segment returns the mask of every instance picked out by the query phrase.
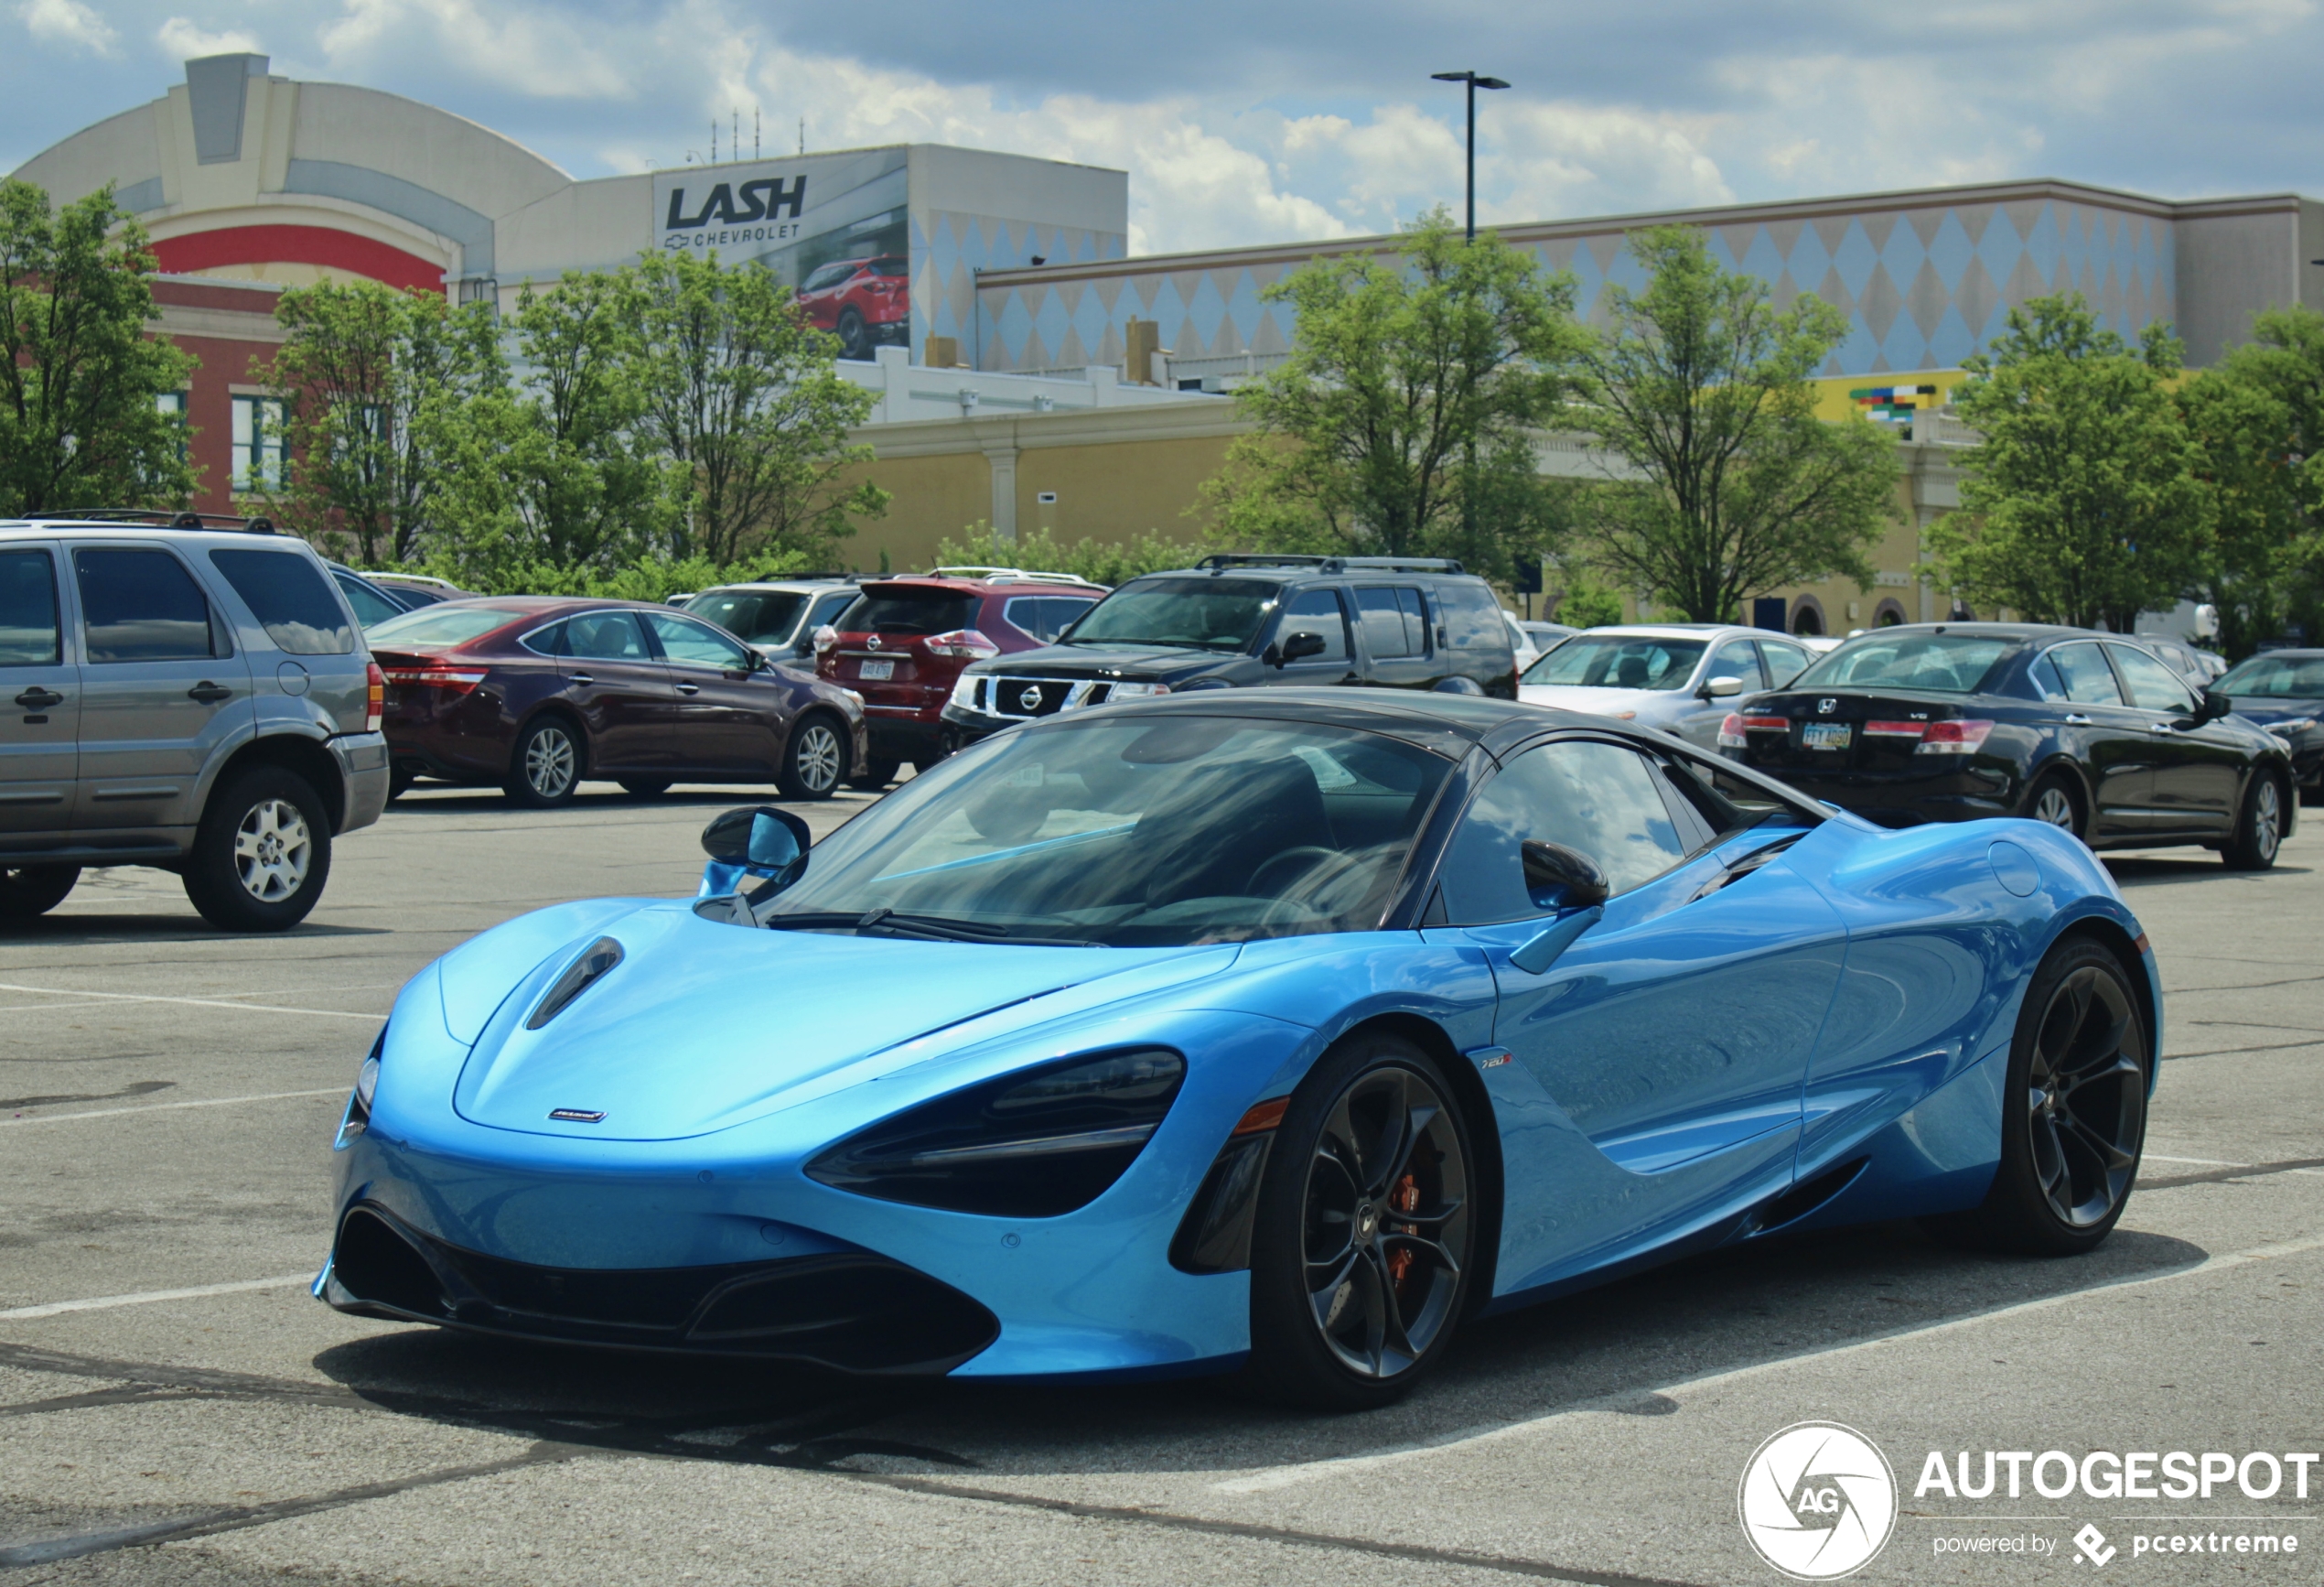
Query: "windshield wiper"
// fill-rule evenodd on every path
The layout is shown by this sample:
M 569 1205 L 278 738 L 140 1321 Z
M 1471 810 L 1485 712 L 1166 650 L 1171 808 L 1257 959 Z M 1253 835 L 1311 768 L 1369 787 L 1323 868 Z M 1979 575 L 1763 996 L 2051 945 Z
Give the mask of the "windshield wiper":
M 895 912 L 883 906 L 862 912 L 819 911 L 773 914 L 762 923 L 767 929 L 782 930 L 851 929 L 858 934 L 885 934 L 937 940 L 1006 944 L 1009 945 L 1085 946 L 1102 945 L 1085 938 L 1036 937 L 1018 934 L 1014 928 L 984 923 Z

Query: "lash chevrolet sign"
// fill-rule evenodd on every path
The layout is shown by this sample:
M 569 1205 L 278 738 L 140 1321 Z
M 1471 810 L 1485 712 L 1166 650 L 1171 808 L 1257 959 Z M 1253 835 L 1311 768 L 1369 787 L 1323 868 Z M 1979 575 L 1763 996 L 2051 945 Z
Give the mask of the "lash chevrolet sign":
M 693 167 L 656 173 L 652 189 L 654 245 L 669 251 L 715 252 L 726 264 L 758 260 L 794 285 L 828 260 L 906 253 L 907 150 L 901 146 L 848 153 Z

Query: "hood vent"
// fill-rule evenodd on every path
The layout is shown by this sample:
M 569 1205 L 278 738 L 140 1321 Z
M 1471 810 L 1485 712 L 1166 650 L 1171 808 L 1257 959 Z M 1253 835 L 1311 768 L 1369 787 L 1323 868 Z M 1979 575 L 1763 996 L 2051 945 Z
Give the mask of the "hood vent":
M 566 968 L 546 993 L 524 1026 L 527 1031 L 536 1031 L 546 1025 L 598 979 L 620 963 L 625 954 L 620 943 L 609 937 L 600 937 Z

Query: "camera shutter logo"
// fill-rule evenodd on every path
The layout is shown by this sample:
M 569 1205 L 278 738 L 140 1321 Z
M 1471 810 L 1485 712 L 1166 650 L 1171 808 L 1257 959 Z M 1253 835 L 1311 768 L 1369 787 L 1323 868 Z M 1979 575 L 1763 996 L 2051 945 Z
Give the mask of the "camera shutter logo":
M 1823 1581 L 1848 1575 L 1877 1556 L 1890 1536 L 1897 1512 L 1897 1480 L 1884 1455 L 1863 1435 L 1837 1423 L 1806 1422 L 1786 1428 L 1765 1441 L 1748 1463 L 1738 1492 L 1738 1515 L 1747 1538 L 1764 1561 L 1784 1574 L 1800 1580 Z

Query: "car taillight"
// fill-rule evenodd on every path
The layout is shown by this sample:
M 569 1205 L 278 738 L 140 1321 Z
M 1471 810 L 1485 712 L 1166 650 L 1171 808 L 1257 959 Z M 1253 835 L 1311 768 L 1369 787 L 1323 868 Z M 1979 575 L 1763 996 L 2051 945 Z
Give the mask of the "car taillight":
M 827 653 L 837 645 L 839 637 L 836 629 L 828 623 L 814 629 L 812 638 L 812 650 L 819 656 Z
M 1995 726 L 1991 719 L 1962 719 L 1930 723 L 1916 752 L 1925 754 L 1973 754 L 1978 750 Z
M 1722 748 L 1747 748 L 1748 740 L 1744 719 L 1738 713 L 1728 713 L 1724 718 L 1717 734 L 1717 745 Z
M 1884 720 L 1871 720 L 1864 724 L 1863 732 L 1868 737 L 1886 737 L 1921 740 L 1928 729 L 1927 722 Z
M 1000 654 L 999 646 L 976 629 L 965 629 L 932 636 L 925 642 L 928 652 L 933 655 L 977 659 Z
M 383 720 L 384 695 L 386 679 L 383 672 L 375 661 L 367 661 L 366 733 L 380 731 Z
M 447 663 L 435 662 L 408 666 L 398 666 L 386 669 L 382 680 L 401 686 L 415 686 L 445 689 L 456 695 L 465 695 L 479 686 L 488 675 L 487 671 L 463 668 Z

